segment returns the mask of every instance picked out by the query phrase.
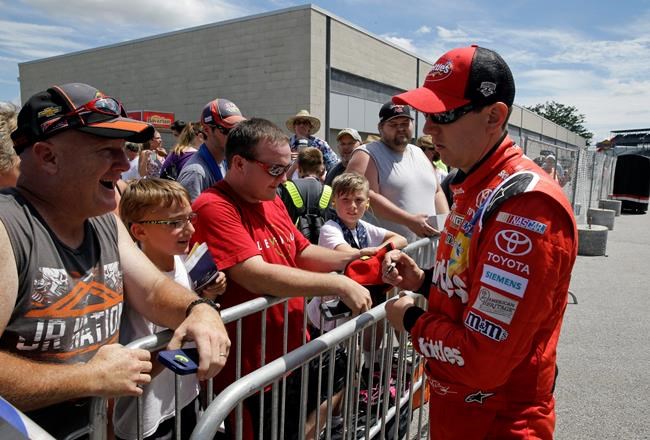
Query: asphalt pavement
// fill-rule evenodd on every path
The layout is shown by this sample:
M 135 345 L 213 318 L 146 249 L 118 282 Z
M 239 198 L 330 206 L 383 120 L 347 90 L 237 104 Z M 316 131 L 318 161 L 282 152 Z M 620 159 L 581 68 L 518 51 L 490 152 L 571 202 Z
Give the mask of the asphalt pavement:
M 650 214 L 642 215 L 624 215 L 615 218 L 614 230 L 608 232 L 607 256 L 597 257 L 578 256 L 573 272 L 571 290 L 576 296 L 578 303 L 567 306 L 558 349 L 559 376 L 556 388 L 556 440 L 599 439 L 650 439 Z

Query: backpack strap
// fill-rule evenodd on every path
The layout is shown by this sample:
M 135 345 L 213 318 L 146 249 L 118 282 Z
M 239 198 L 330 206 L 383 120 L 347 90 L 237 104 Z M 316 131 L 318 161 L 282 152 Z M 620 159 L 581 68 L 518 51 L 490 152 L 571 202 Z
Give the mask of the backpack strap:
M 326 209 L 329 205 L 332 193 L 332 188 L 328 185 L 323 185 L 323 187 L 319 201 L 319 208 L 322 210 Z
M 286 189 L 289 194 L 294 205 L 298 209 L 302 209 L 304 206 L 304 202 L 300 193 L 297 187 L 293 181 L 287 180 L 284 184 Z

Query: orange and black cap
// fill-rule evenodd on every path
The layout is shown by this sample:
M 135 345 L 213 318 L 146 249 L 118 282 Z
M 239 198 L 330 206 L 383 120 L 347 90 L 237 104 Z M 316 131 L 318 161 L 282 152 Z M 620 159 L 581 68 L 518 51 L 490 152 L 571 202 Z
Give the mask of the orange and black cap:
M 81 107 L 100 98 L 108 97 L 92 86 L 81 83 L 71 83 L 52 87 L 44 91 L 39 92 L 30 97 L 19 112 L 17 123 L 17 128 L 11 135 L 14 144 L 14 148 L 18 154 L 38 141 L 44 140 L 58 133 L 68 129 L 75 129 L 101 137 L 123 139 L 133 142 L 144 142 L 153 136 L 154 128 L 149 124 L 126 117 L 126 112 L 118 102 L 119 111 L 114 114 L 109 114 L 90 110 L 81 112 L 77 111 Z

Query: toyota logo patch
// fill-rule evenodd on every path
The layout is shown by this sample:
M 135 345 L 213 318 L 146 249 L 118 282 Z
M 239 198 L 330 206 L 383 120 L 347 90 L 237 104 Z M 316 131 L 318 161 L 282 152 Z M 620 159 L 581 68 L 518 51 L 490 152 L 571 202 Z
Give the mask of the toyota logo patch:
M 496 234 L 495 241 L 497 246 L 501 251 L 514 256 L 520 256 L 527 255 L 532 249 L 532 243 L 528 236 L 520 232 L 513 230 L 503 230 Z

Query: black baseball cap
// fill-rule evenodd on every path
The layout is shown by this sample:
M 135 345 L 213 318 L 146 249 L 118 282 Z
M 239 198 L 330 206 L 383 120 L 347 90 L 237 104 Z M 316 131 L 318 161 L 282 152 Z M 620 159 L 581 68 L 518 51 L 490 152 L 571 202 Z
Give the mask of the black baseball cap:
M 18 154 L 37 141 L 44 140 L 60 132 L 70 129 L 75 129 L 98 136 L 107 138 L 124 139 L 131 142 L 143 142 L 152 138 L 154 131 L 154 127 L 147 123 L 128 118 L 126 111 L 117 100 L 104 94 L 97 89 L 89 85 L 81 83 L 71 83 L 52 87 L 44 91 L 39 92 L 30 97 L 20 111 L 17 120 L 17 128 L 11 135 L 14 144 L 14 148 Z
M 379 113 L 380 123 L 383 123 L 394 118 L 399 117 L 406 117 L 412 120 L 414 119 L 411 114 L 411 110 L 409 106 L 401 104 L 396 104 L 391 101 L 389 101 L 382 106 Z

